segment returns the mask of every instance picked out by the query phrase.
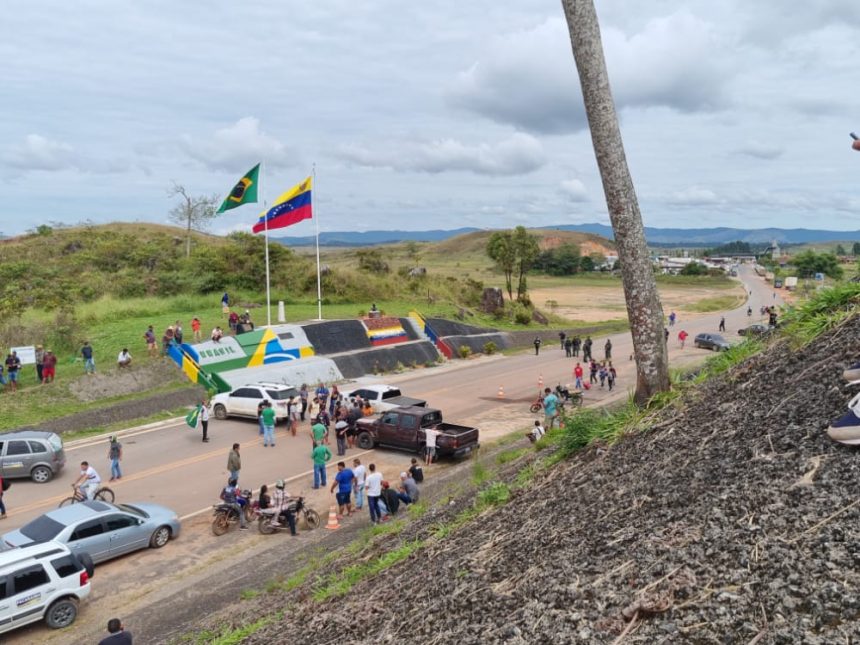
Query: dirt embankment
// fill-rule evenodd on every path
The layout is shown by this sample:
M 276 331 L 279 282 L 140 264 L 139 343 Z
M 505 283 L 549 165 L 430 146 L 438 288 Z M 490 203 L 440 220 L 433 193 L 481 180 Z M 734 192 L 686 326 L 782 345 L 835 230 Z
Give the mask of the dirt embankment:
M 831 418 L 842 413 L 850 395 L 841 379 L 842 368 L 860 354 L 860 316 L 800 351 L 782 344 L 685 396 L 680 408 L 666 409 L 647 432 L 632 436 L 610 448 L 595 447 L 539 476 L 531 489 L 515 493 L 504 507 L 484 515 L 442 539 L 429 538 L 436 517 L 422 518 L 409 532 L 428 541 L 405 561 L 356 585 L 346 597 L 315 603 L 304 588 L 266 598 L 268 607 L 290 607 L 284 618 L 242 641 L 246 643 L 276 643 L 285 634 L 300 635 L 298 643 L 611 643 L 623 634 L 625 643 L 848 643 L 860 636 L 860 502 L 860 454 L 829 440 L 823 431 Z M 259 616 L 259 602 L 242 617 L 249 623 Z

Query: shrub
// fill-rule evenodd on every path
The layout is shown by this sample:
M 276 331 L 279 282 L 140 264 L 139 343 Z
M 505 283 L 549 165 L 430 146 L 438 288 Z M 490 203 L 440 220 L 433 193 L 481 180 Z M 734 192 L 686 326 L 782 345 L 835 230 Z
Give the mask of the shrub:
M 494 354 L 497 350 L 497 345 L 492 341 L 487 341 L 483 346 L 483 353 L 489 355 Z
M 468 358 L 471 354 L 471 348 L 466 345 L 461 345 L 458 349 L 458 353 L 460 357 L 464 359 Z

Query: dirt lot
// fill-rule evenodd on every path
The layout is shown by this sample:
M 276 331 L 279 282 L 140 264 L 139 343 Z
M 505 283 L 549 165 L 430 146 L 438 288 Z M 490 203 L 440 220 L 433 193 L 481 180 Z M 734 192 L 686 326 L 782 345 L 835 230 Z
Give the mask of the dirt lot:
M 626 318 L 626 307 L 620 281 L 617 286 L 595 285 L 578 285 L 567 287 L 539 288 L 530 290 L 531 299 L 538 307 L 544 307 L 546 302 L 555 301 L 558 305 L 553 309 L 554 313 L 574 321 L 595 322 L 619 318 Z M 743 297 L 743 287 L 725 288 L 659 285 L 659 290 L 663 308 L 666 313 L 674 310 L 682 320 L 706 315 L 690 308 L 705 299 L 732 296 Z

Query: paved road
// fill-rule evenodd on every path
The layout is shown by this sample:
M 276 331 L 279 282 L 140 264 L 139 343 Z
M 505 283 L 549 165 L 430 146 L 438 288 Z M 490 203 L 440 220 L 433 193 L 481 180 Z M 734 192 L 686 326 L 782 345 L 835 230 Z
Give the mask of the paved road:
M 242 445 L 243 469 L 240 484 L 253 487 L 282 478 L 297 478 L 291 489 L 309 489 L 311 482 L 310 442 L 307 423 L 300 428 L 299 437 L 287 436 L 283 429 L 276 430 L 277 447 L 264 449 L 254 421 L 243 420 L 213 421 L 209 422 L 211 443 L 201 443 L 199 434 L 180 422 L 147 429 L 130 430 L 120 435 L 124 447 L 123 480 L 109 484 L 116 492 L 118 501 L 151 501 L 168 505 L 184 517 L 210 507 L 226 477 L 226 459 L 233 441 Z M 533 416 L 528 413 L 528 403 L 536 396 L 539 378 L 547 385 L 571 382 L 575 359 L 566 358 L 558 346 L 546 344 L 538 357 L 531 352 L 466 361 L 453 361 L 450 365 L 379 379 L 398 383 L 405 394 L 422 398 L 443 409 L 448 420 L 479 426 L 485 439 L 529 424 Z M 110 474 L 106 438 L 73 443 L 67 446 L 67 468 L 57 479 L 43 485 L 18 480 L 5 497 L 10 517 L 0 525 L 5 532 L 50 509 L 71 492 L 70 485 L 82 460 L 91 461 L 106 482 Z M 633 347 L 630 333 L 612 335 L 614 363 L 619 373 L 619 386 L 613 394 L 594 388 L 586 396 L 586 404 L 599 404 L 610 398 L 624 399 L 635 378 L 635 365 L 628 359 Z M 751 319 L 746 316 L 746 304 L 726 314 L 727 339 L 737 339 L 736 329 L 759 319 L 758 310 L 762 304 L 782 303 L 772 297 L 772 290 L 747 267 L 741 268 L 741 279 L 747 287 L 755 314 Z M 690 343 L 681 351 L 676 336 L 683 327 L 692 337 L 703 331 L 716 331 L 720 313 L 677 322 L 670 337 L 670 363 L 680 366 L 709 352 L 693 349 Z M 605 338 L 595 338 L 594 356 L 602 358 Z M 504 388 L 504 400 L 497 397 L 500 385 Z M 350 457 L 362 452 L 356 449 L 349 452 Z

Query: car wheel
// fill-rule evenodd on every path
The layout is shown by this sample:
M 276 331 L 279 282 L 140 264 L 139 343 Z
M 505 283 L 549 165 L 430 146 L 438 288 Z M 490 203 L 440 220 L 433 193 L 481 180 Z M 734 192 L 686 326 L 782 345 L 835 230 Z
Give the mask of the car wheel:
M 43 466 L 36 466 L 31 472 L 31 478 L 33 482 L 40 483 L 46 483 L 51 480 L 53 476 L 53 472 L 49 467 Z
M 171 535 L 171 529 L 167 526 L 161 526 L 154 531 L 150 539 L 150 548 L 162 548 L 169 542 Z
M 225 406 L 221 404 L 216 404 L 213 409 L 215 417 L 220 420 L 226 420 L 228 415 Z
M 66 598 L 57 601 L 51 605 L 45 615 L 45 621 L 48 626 L 54 629 L 58 629 L 68 627 L 75 621 L 78 611 L 78 602 L 70 598 Z
M 358 437 L 357 442 L 359 447 L 364 450 L 368 450 L 373 448 L 374 444 L 373 440 L 371 436 L 368 432 L 362 432 Z

